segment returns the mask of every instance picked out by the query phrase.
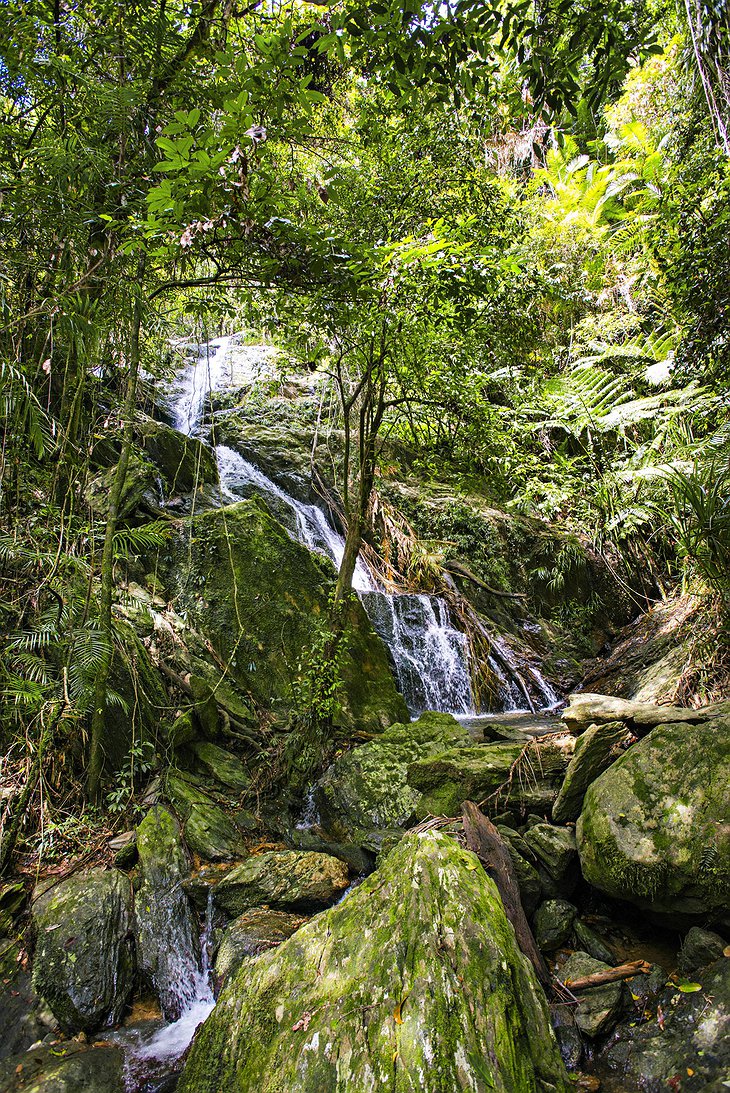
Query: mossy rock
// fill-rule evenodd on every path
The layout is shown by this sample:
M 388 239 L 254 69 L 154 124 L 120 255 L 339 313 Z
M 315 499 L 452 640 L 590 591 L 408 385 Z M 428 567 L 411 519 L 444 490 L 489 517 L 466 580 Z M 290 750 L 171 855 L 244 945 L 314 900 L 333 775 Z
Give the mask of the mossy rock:
M 250 783 L 250 776 L 240 759 L 231 753 L 208 741 L 204 741 L 193 744 L 193 751 L 200 767 L 216 781 L 222 785 L 239 792 L 247 788 Z
M 284 715 L 295 706 L 296 681 L 305 669 L 310 652 L 327 630 L 329 603 L 335 576 L 333 565 L 293 540 L 260 500 L 250 500 L 196 516 L 172 545 L 168 560 L 168 586 L 192 624 L 208 638 L 218 658 L 229 665 L 230 679 L 261 705 Z M 359 601 L 353 600 L 348 612 L 340 674 L 342 682 L 335 722 L 340 728 L 351 729 L 357 726 L 376 732 L 407 716 L 406 705 L 396 689 L 386 651 L 370 624 Z
M 277 909 L 306 911 L 322 909 L 336 900 L 349 885 L 349 871 L 347 865 L 331 855 L 309 851 L 279 850 L 250 856 L 222 879 L 214 890 L 215 905 L 232 915 L 238 915 L 263 903 Z
M 131 937 L 131 895 L 129 879 L 120 871 L 97 868 L 76 873 L 58 883 L 54 883 L 35 898 L 32 908 L 35 949 L 33 967 L 33 988 L 48 1004 L 62 1028 L 69 1033 L 94 1031 L 104 1023 L 116 1023 L 121 1017 L 133 988 L 134 955 Z
M 222 937 L 215 960 L 215 974 L 220 980 L 224 980 L 237 972 L 243 962 L 277 947 L 291 936 L 307 919 L 301 916 L 265 908 L 258 908 L 241 915 L 229 924 Z
M 383 862 L 382 867 L 336 907 L 314 918 L 275 950 L 244 966 L 225 988 L 216 1008 L 197 1034 L 180 1081 L 179 1093 L 325 1093 L 349 1090 L 419 1090 L 425 1093 L 465 1090 L 488 1093 L 566 1093 L 569 1084 L 550 1025 L 546 1001 L 530 965 L 519 950 L 496 887 L 472 855 L 441 831 L 407 835 Z
M 408 770 L 408 785 L 422 793 L 418 808 L 419 817 L 429 814 L 454 816 L 460 812 L 462 802 L 467 799 L 485 803 L 484 810 L 491 816 L 509 809 L 522 813 L 535 811 L 542 814 L 551 807 L 567 762 L 561 751 L 553 745 L 533 742 L 526 746 L 519 743 L 474 745 L 454 748 L 434 756 L 421 759 L 411 764 Z
M 535 914 L 533 928 L 536 941 L 540 949 L 546 952 L 552 952 L 567 942 L 572 933 L 577 910 L 573 904 L 563 900 L 550 899 L 542 903 Z
M 140 446 L 159 471 L 168 495 L 190 492 L 203 484 L 217 484 L 219 479 L 215 456 L 209 447 L 196 438 L 187 436 L 163 423 L 150 419 L 137 426 L 137 435 Z
M 176 1020 L 184 1007 L 184 981 L 193 982 L 200 954 L 197 921 L 181 883 L 190 875 L 190 866 L 176 819 L 165 807 L 155 806 L 149 811 L 137 830 L 140 881 L 135 900 L 135 932 L 140 972 L 159 1000 L 165 1017 L 169 1020 Z
M 575 834 L 571 828 L 561 827 L 545 823 L 538 823 L 531 826 L 524 836 L 524 841 L 533 853 L 549 876 L 558 884 L 568 881 L 577 864 L 577 848 Z
M 90 1047 L 82 1043 L 68 1042 L 37 1046 L 25 1053 L 12 1056 L 0 1064 L 0 1093 L 83 1093 L 124 1093 L 123 1054 L 118 1046 L 108 1045 Z
M 558 824 L 576 820 L 580 813 L 587 788 L 596 778 L 614 762 L 632 739 L 631 734 L 622 721 L 613 721 L 589 727 L 578 739 L 561 788 L 552 810 L 552 819 Z
M 578 847 L 584 877 L 590 884 L 614 897 L 629 901 L 672 924 L 681 925 L 726 916 L 730 895 L 730 790 L 727 775 L 730 752 L 730 718 L 721 717 L 705 724 L 678 723 L 660 726 L 631 748 L 589 787 L 577 827 Z
M 344 754 L 333 763 L 317 784 L 315 798 L 323 827 L 337 838 L 356 840 L 369 831 L 406 825 L 413 817 L 421 794 L 407 783 L 408 766 L 416 759 L 439 753 L 451 745 L 469 741 L 468 733 L 450 714 L 424 713 L 416 722 L 397 723 L 372 741 Z
M 149 491 L 155 489 L 156 469 L 149 460 L 133 452 L 130 456 L 119 508 L 119 518 L 123 519 L 134 513 L 140 505 L 145 494 Z M 101 518 L 107 519 L 109 512 L 109 503 L 117 471 L 116 464 L 96 475 L 85 488 L 84 497 L 91 510 Z
M 242 851 L 242 841 L 238 830 L 233 822 L 222 809 L 210 796 L 191 783 L 178 772 L 169 772 L 165 783 L 167 795 L 184 824 L 184 837 L 190 849 L 207 860 L 229 860 L 238 856 Z

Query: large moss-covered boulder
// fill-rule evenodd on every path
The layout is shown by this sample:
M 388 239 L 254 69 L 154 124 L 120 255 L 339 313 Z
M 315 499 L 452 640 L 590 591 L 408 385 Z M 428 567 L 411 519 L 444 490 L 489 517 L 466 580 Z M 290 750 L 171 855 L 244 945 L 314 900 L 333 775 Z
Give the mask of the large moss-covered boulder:
M 241 835 L 233 822 L 223 810 L 209 795 L 178 772 L 169 772 L 165 781 L 166 794 L 183 822 L 185 840 L 192 851 L 209 861 L 229 860 L 240 855 L 243 849 Z
M 454 815 L 459 813 L 464 799 L 484 802 L 484 811 L 491 815 L 510 811 L 519 813 L 536 812 L 542 814 L 551 809 L 568 760 L 558 747 L 533 741 L 526 745 L 518 743 L 488 744 L 453 748 L 440 754 L 419 759 L 408 767 L 408 785 L 422 793 L 418 809 L 418 814 Z
M 138 425 L 137 434 L 140 445 L 159 471 L 167 494 L 186 493 L 204 484 L 218 482 L 218 469 L 214 454 L 209 447 L 196 438 L 184 434 L 163 423 L 149 419 Z
M 327 770 L 317 785 L 315 799 L 323 827 L 341 839 L 356 838 L 363 832 L 406 825 L 413 817 L 421 794 L 407 782 L 409 764 L 420 758 L 437 754 L 456 744 L 469 742 L 468 732 L 449 714 L 424 713 L 417 721 L 394 724 L 374 740 L 342 755 Z
M 135 931 L 140 971 L 157 996 L 164 1014 L 168 1020 L 176 1020 L 191 999 L 185 997 L 187 985 L 193 986 L 200 956 L 197 921 L 187 896 L 181 885 L 189 876 L 190 868 L 176 818 L 163 806 L 153 806 L 137 829 L 140 882 L 135 901 Z
M 608 768 L 628 745 L 633 738 L 623 722 L 612 721 L 590 727 L 578 738 L 572 758 L 565 773 L 565 777 L 552 810 L 552 819 L 559 824 L 576 820 L 580 813 L 587 788 L 604 770 Z
M 726 915 L 730 896 L 730 786 L 727 775 L 730 752 L 730 718 L 723 717 L 704 724 L 679 723 L 660 726 L 631 748 L 589 787 L 577 828 L 578 845 L 583 873 L 590 884 L 615 897 L 627 900 L 670 921 L 710 919 Z
M 93 1031 L 103 1024 L 119 1021 L 133 988 L 134 958 L 131 936 L 131 896 L 129 878 L 119 871 L 97 868 L 76 873 L 59 883 L 53 884 L 34 899 L 32 910 L 35 950 L 33 962 L 33 989 L 47 1002 L 60 1025 L 68 1032 Z
M 230 665 L 231 679 L 263 706 L 285 714 L 295 702 L 296 681 L 307 669 L 312 650 L 325 632 L 335 573 L 332 564 L 293 540 L 260 500 L 249 500 L 197 515 L 169 548 L 169 589 L 192 624 L 206 636 L 217 656 Z M 361 726 L 376 732 L 408 716 L 404 701 L 396 690 L 386 650 L 372 628 L 359 601 L 353 600 L 346 620 L 345 637 L 339 668 L 342 685 L 335 722 L 346 728 Z
M 179 1093 L 328 1093 L 332 1091 L 475 1091 L 479 1093 L 563 1093 L 569 1086 L 550 1025 L 546 1002 L 529 962 L 520 953 L 496 888 L 473 856 L 442 832 L 407 835 L 377 871 L 338 906 L 310 921 L 277 949 L 242 968 L 225 989 L 215 1010 L 197 1035 L 181 1079 Z
M 347 865 L 331 855 L 308 851 L 282 850 L 252 855 L 224 877 L 214 890 L 215 903 L 229 914 L 238 915 L 251 908 L 261 904 L 285 910 L 310 910 L 319 909 L 333 902 L 349 885 L 349 871 Z
M 122 1052 L 117 1046 L 108 1045 L 89 1047 L 83 1043 L 68 1042 L 37 1046 L 25 1053 L 12 1056 L 0 1064 L 0 1093 L 124 1093 L 123 1060 Z

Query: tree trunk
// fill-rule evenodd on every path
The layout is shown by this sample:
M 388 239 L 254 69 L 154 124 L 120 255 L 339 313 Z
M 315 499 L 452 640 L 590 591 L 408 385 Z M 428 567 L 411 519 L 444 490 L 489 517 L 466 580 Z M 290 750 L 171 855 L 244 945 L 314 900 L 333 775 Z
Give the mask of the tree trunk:
M 499 891 L 507 917 L 513 926 L 520 949 L 529 958 L 544 989 L 549 992 L 551 988 L 550 976 L 544 960 L 531 931 L 522 906 L 517 879 L 509 852 L 496 828 L 472 801 L 464 801 L 462 807 L 464 829 L 468 848 L 476 854 L 488 874 L 494 881 Z
M 103 740 L 105 721 L 107 687 L 111 668 L 113 644 L 112 621 L 114 542 L 133 441 L 133 424 L 140 356 L 140 334 L 142 307 L 141 298 L 141 285 L 144 260 L 140 260 L 130 335 L 129 370 L 123 414 L 123 433 L 121 453 L 111 492 L 102 553 L 99 627 L 107 642 L 107 652 L 96 680 L 93 706 L 87 776 L 87 790 L 89 799 L 93 802 L 98 801 L 104 760 Z

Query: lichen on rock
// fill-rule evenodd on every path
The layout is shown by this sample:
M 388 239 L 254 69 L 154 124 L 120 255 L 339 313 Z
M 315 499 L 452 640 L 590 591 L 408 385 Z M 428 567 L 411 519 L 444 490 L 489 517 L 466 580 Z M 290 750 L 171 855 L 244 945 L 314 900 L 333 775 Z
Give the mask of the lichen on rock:
M 217 1006 L 196 1037 L 179 1085 L 180 1093 L 326 1093 L 330 1091 L 423 1091 L 427 1093 L 462 1090 L 488 1093 L 566 1093 L 568 1082 L 550 1024 L 546 1002 L 529 963 L 519 950 L 495 886 L 472 855 L 441 831 L 407 835 L 384 861 L 380 869 L 336 907 L 313 919 L 275 950 L 247 963 L 225 988 Z

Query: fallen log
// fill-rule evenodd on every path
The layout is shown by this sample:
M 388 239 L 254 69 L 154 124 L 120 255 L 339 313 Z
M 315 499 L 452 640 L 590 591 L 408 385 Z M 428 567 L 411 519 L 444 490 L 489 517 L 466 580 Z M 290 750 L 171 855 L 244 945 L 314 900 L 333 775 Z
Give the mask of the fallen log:
M 463 825 L 468 848 L 474 852 L 485 870 L 495 883 L 502 899 L 506 915 L 513 927 L 520 949 L 532 963 L 540 983 L 548 993 L 551 989 L 551 978 L 542 955 L 535 941 L 523 909 L 516 875 L 509 852 L 497 829 L 472 801 L 465 801 L 462 805 Z
M 651 963 L 640 959 L 619 966 L 594 973 L 574 980 L 557 981 L 563 986 L 568 988 L 573 993 L 612 982 L 630 978 L 638 974 L 648 974 L 651 969 Z

